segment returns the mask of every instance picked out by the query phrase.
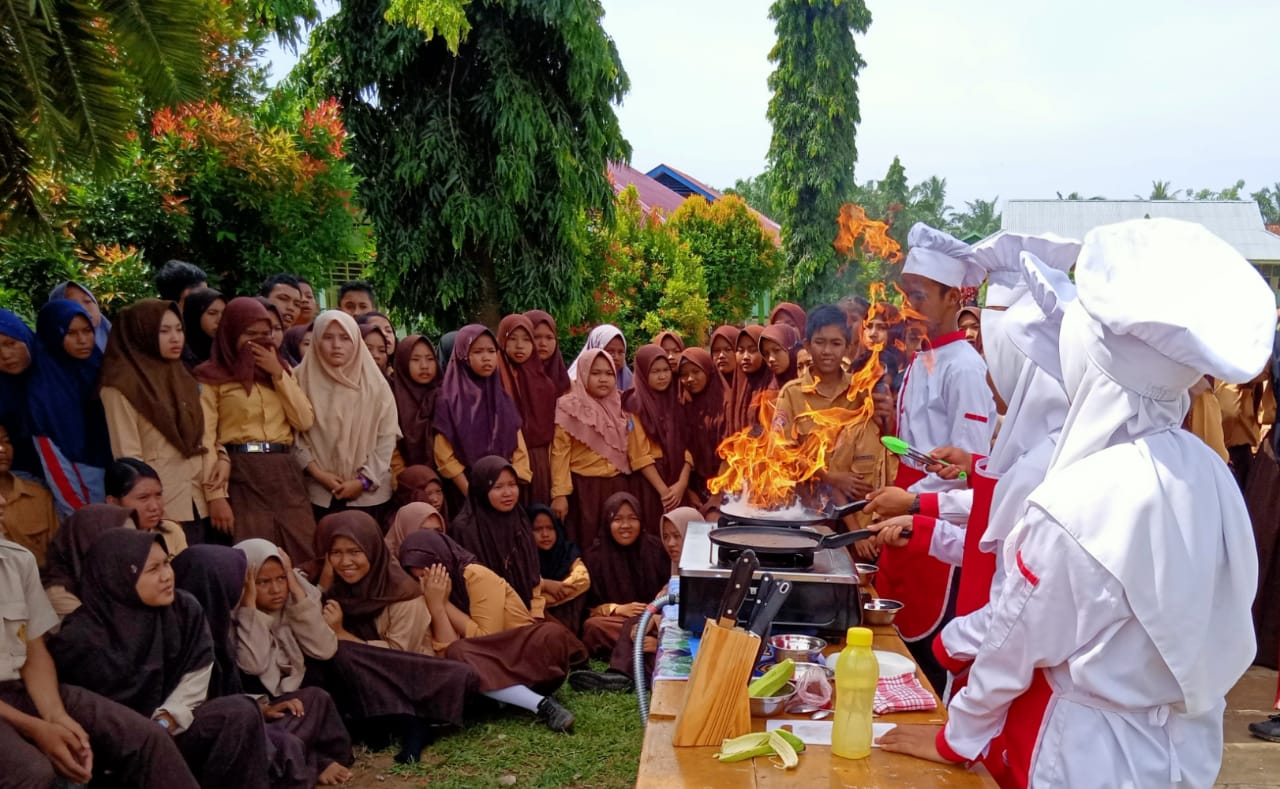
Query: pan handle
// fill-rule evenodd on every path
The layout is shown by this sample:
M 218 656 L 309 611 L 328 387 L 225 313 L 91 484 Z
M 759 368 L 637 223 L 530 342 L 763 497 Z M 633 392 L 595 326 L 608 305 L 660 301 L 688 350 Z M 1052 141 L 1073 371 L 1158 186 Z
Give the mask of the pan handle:
M 845 547 L 859 541 L 873 537 L 875 532 L 868 529 L 861 529 L 838 534 L 825 535 L 815 547 L 815 550 L 821 550 Z
M 852 514 L 860 513 L 870 502 L 865 499 L 861 499 L 844 505 L 833 506 L 828 514 L 831 519 L 840 519 Z

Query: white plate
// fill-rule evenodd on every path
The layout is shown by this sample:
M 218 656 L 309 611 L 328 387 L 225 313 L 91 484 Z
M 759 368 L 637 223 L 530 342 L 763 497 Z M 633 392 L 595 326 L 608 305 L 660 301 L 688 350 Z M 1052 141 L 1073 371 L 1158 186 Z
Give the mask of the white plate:
M 916 664 L 909 658 L 897 653 L 878 650 L 873 650 L 879 665 L 879 676 L 883 678 L 909 673 L 915 674 Z

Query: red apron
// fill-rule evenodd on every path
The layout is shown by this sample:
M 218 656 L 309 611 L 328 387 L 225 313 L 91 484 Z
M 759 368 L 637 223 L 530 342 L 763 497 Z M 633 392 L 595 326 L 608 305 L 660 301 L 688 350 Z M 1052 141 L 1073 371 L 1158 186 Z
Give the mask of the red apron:
M 954 568 L 921 551 L 910 548 L 888 548 L 881 552 L 877 582 L 877 591 L 881 597 L 901 601 L 904 605 L 895 618 L 895 625 L 904 641 L 917 641 L 929 635 L 941 625 L 947 606 Z M 926 474 L 900 462 L 894 485 L 905 489 L 924 478 Z
M 1036 748 L 1054 694 L 1044 669 L 1036 669 L 1031 686 L 1011 703 L 1003 730 L 993 739 L 985 757 L 980 759 L 1002 789 L 1027 789 Z
M 969 477 L 969 484 L 973 491 L 973 501 L 966 531 L 956 607 L 956 617 L 964 616 L 983 607 L 989 601 L 990 587 L 996 568 L 996 558 L 994 553 L 983 552 L 979 545 L 987 528 L 995 485 L 998 480 L 979 471 L 980 464 L 976 463 L 973 472 Z

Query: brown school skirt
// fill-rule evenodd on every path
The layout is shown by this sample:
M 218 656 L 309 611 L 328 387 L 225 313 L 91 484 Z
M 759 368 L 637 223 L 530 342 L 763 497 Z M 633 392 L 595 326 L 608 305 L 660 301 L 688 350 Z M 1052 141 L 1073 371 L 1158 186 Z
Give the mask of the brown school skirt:
M 1259 561 L 1258 590 L 1253 609 L 1254 621 L 1258 650 L 1255 663 L 1275 669 L 1280 651 L 1280 580 L 1280 467 L 1273 453 L 1269 435 L 1262 443 L 1251 465 L 1245 489 L 1245 500 L 1253 526 Z
M 589 617 L 583 624 L 583 642 L 593 657 L 610 659 L 610 668 L 628 675 L 632 675 L 631 658 L 634 642 L 630 632 L 639 624 L 639 616 L 626 618 L 616 615 Z M 650 635 L 644 639 L 644 649 L 646 653 L 656 653 L 657 641 L 656 636 Z
M 557 605 L 545 607 L 545 614 L 548 620 L 555 619 L 576 635 L 580 633 L 585 611 L 586 594 L 584 593 Z
M 667 510 L 663 505 L 661 497 L 658 492 L 644 475 L 638 471 L 631 475 L 631 491 L 636 497 L 640 504 L 640 510 L 639 515 L 644 532 L 661 538 L 661 519 Z M 679 473 L 671 480 L 664 479 L 665 484 L 672 485 L 679 480 Z M 680 507 L 684 504 L 682 500 Z
M 607 524 L 602 524 L 604 502 L 612 495 L 619 492 L 631 492 L 629 475 L 622 474 L 609 478 L 591 477 L 572 474 L 573 492 L 569 498 L 569 510 L 565 525 L 570 537 L 584 552 L 595 542 L 601 528 L 607 528 Z
M 562 685 L 571 667 L 585 664 L 588 652 L 582 642 L 558 622 L 542 621 L 485 636 L 460 639 L 449 645 L 444 654 L 447 659 L 461 662 L 471 667 L 479 677 L 479 689 L 482 693 L 518 685 L 524 685 L 543 695 L 549 695 Z
M 551 500 L 551 488 L 552 482 L 550 456 L 550 445 L 539 447 L 531 447 L 527 448 L 532 477 L 531 483 L 527 485 L 522 485 L 522 502 L 526 507 L 536 504 L 549 505 Z
M 231 468 L 228 488 L 229 500 L 234 516 L 234 533 L 237 542 L 252 538 L 263 538 L 282 548 L 297 566 L 315 558 L 314 536 L 316 524 L 301 472 L 289 453 L 236 453 L 231 455 Z
M 478 676 L 468 665 L 452 660 L 340 640 L 337 652 L 331 660 L 309 664 L 305 684 L 321 686 L 330 693 L 343 717 L 355 721 L 365 721 L 392 715 L 411 715 L 423 720 L 460 726 L 462 722 L 466 695 L 477 688 Z

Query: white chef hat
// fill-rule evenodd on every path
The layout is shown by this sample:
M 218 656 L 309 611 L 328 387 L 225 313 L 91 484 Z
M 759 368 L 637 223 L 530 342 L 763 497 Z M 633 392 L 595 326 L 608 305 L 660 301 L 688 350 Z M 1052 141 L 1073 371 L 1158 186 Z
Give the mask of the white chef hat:
M 1081 248 L 1081 241 L 1051 234 L 1031 235 L 1002 231 L 972 247 L 976 263 L 986 272 L 987 281 L 986 302 L 987 308 L 1012 306 L 1026 291 L 1023 268 L 1018 257 L 1024 251 L 1029 252 L 1050 268 L 1065 272 L 1074 264 Z
M 917 222 L 911 229 L 908 235 L 909 250 L 903 268 L 903 274 L 917 274 L 950 287 L 973 287 L 981 284 L 987 273 L 977 264 L 971 247 L 947 233 L 929 226 L 922 222 Z
M 1029 292 L 1006 311 L 1004 317 L 1006 332 L 1018 349 L 1036 365 L 1061 383 L 1063 378 L 1059 347 L 1060 330 L 1066 306 L 1076 299 L 1076 287 L 1064 270 L 1051 266 L 1029 251 L 1022 251 L 1018 256 L 1025 286 Z
M 1134 220 L 1095 228 L 1087 235 L 1076 265 L 1077 299 L 1088 315 L 1107 333 L 1135 339 L 1168 360 L 1201 374 L 1208 374 L 1231 383 L 1248 382 L 1260 372 L 1271 353 L 1276 329 L 1276 308 L 1273 293 L 1253 266 L 1234 248 L 1199 224 L 1161 218 Z M 1209 303 L 1209 293 L 1220 294 L 1227 307 Z M 1108 370 L 1109 374 L 1128 376 L 1131 371 Z

